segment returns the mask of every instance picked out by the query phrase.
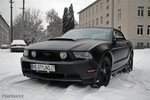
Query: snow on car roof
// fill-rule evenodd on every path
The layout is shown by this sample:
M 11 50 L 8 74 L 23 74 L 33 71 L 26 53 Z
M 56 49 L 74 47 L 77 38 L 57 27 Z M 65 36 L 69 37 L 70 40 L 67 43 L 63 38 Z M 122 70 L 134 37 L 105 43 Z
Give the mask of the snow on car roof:
M 12 45 L 17 44 L 21 44 L 25 45 L 27 44 L 23 41 L 25 40 L 12 40 L 14 41 L 10 44 Z

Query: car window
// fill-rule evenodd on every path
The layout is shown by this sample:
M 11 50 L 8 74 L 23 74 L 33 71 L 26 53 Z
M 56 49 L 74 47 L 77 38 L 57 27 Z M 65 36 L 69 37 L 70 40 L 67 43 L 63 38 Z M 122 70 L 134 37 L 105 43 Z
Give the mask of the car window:
M 120 32 L 116 30 L 115 30 L 113 34 L 115 39 L 120 40 L 125 40 L 125 39 L 124 35 Z
M 82 39 L 87 38 L 101 40 L 108 40 L 106 41 L 110 40 L 111 36 L 111 29 L 107 29 L 95 28 L 86 28 L 84 29 L 75 29 L 68 32 L 62 36 L 62 38 L 66 38 L 77 39 Z

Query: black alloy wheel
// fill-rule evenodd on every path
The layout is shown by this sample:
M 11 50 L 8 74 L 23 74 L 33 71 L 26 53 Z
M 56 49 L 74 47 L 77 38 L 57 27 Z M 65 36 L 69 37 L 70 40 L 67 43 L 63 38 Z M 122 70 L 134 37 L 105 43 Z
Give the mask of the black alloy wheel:
M 132 71 L 133 69 L 133 54 L 131 52 L 130 57 L 128 63 L 127 62 L 125 69 L 124 67 L 123 72 L 128 73 Z
M 110 61 L 109 57 L 105 56 L 104 57 L 101 62 L 101 64 L 100 64 L 98 69 L 97 78 L 95 82 L 95 84 L 94 82 L 91 86 L 95 88 L 99 88 L 104 85 L 105 86 L 107 86 L 109 83 L 111 75 L 111 66 L 112 68 L 111 59 Z

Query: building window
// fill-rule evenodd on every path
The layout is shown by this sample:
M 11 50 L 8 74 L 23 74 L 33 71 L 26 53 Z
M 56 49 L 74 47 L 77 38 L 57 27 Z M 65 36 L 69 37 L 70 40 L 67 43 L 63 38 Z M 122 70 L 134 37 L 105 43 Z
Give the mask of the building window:
M 107 12 L 106 17 L 109 17 L 109 13 L 108 14 Z
M 90 20 L 89 22 L 89 27 L 91 27 Z
M 90 13 L 91 13 L 89 8 L 89 16 L 90 18 Z
M 143 48 L 144 47 L 144 43 L 142 42 L 138 42 L 137 44 L 137 48 Z
M 143 35 L 143 25 L 138 25 L 137 28 L 137 35 Z
M 110 24 L 109 23 L 109 21 L 106 21 L 106 25 Z
M 109 2 L 109 0 L 106 0 L 106 2 Z
M 83 19 L 84 17 L 84 12 L 83 14 Z
M 109 9 L 109 5 L 107 5 L 106 9 L 108 10 Z
M 118 9 L 118 19 L 121 19 L 121 9 Z
M 103 8 L 103 2 L 101 0 L 100 6 L 100 10 L 104 9 Z
M 98 14 L 98 4 L 96 7 L 96 14 Z
M 147 48 L 150 48 L 150 43 L 147 43 Z
M 147 43 L 147 48 L 150 48 L 150 43 Z
M 148 25 L 147 28 L 147 35 L 150 35 L 150 25 Z
M 103 17 L 100 17 L 100 23 L 103 24 Z
M 92 22 L 92 26 L 94 27 L 94 19 Z
M 96 25 L 100 24 L 98 23 L 99 21 L 97 17 L 96 21 Z
M 87 10 L 86 12 L 86 19 L 87 17 Z
M 138 16 L 144 16 L 144 7 L 143 6 L 139 6 L 138 9 Z
M 122 31 L 121 30 L 121 26 L 118 26 L 118 30 Z
M 150 7 L 148 7 L 148 15 L 150 18 Z
M 82 14 L 80 14 L 80 21 L 82 18 Z
M 92 9 L 93 14 L 94 16 L 94 6 Z

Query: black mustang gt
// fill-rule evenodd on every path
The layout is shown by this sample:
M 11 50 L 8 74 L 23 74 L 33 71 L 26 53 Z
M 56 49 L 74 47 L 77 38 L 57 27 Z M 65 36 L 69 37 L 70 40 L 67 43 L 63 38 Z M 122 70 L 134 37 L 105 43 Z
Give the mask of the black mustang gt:
M 59 38 L 49 39 L 48 41 L 36 43 L 29 46 L 25 48 L 23 56 L 21 59 L 22 69 L 23 75 L 31 78 L 47 80 L 56 81 L 61 81 L 80 82 L 84 84 L 89 84 L 94 87 L 107 86 L 109 83 L 111 75 L 119 71 L 128 72 L 132 71 L 133 63 L 133 50 L 132 43 L 126 40 L 123 34 L 119 30 L 112 28 L 82 28 L 80 29 L 74 29 L 66 33 L 62 36 Z

